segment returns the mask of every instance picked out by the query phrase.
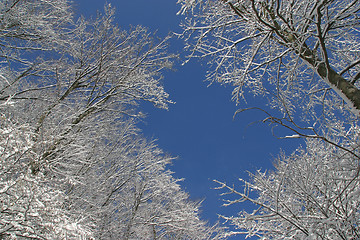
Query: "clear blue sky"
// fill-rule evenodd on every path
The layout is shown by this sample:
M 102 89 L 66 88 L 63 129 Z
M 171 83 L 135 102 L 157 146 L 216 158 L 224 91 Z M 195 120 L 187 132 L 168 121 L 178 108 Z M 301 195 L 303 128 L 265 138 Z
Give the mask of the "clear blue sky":
M 247 171 L 253 172 L 257 169 L 271 169 L 273 159 L 278 155 L 281 149 L 290 154 L 300 141 L 294 140 L 280 140 L 272 136 L 271 128 L 264 124 L 250 124 L 265 117 L 259 112 L 251 111 L 240 114 L 233 119 L 233 114 L 238 108 L 255 106 L 259 107 L 264 106 L 264 99 L 256 99 L 251 97 L 247 99 L 248 104 L 237 106 L 231 100 L 231 86 L 222 86 L 215 84 L 208 87 L 209 83 L 204 81 L 207 68 L 206 62 L 201 62 L 194 60 L 182 67 L 180 61 L 175 64 L 176 71 L 169 71 L 164 73 L 164 85 L 171 99 L 177 103 L 170 106 L 169 111 L 155 109 L 151 104 L 142 104 L 142 109 L 148 116 L 140 126 L 145 136 L 156 139 L 159 146 L 166 152 L 178 158 L 171 167 L 176 178 L 185 178 L 182 185 L 194 200 L 204 200 L 202 210 L 202 218 L 213 223 L 218 220 L 217 214 L 236 215 L 242 206 L 238 205 L 234 208 L 227 208 L 221 207 L 222 201 L 218 191 L 211 189 L 217 186 L 211 181 L 215 179 L 238 185 L 237 178 L 247 178 Z M 131 25 L 143 25 L 153 31 L 157 31 L 159 37 L 164 37 L 171 31 L 180 32 L 179 24 L 184 17 L 175 15 L 179 8 L 175 0 L 108 0 L 116 9 L 116 21 L 119 26 L 126 29 Z M 97 10 L 102 10 L 106 0 L 74 0 L 77 13 L 95 16 Z M 184 56 L 182 48 L 183 44 L 182 39 L 172 39 L 169 51 Z

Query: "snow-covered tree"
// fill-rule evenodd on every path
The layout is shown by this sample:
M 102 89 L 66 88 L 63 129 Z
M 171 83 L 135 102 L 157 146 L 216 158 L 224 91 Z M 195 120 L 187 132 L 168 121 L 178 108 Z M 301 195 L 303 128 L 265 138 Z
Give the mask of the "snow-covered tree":
M 68 205 L 75 211 L 75 215 L 85 216 L 96 225 L 94 231 L 96 239 L 220 239 L 221 237 L 218 226 L 211 228 L 206 226 L 206 222 L 200 220 L 198 214 L 200 205 L 196 202 L 190 201 L 188 195 L 182 191 L 178 182 L 166 168 L 173 158 L 165 154 L 152 142 L 147 141 L 139 135 L 139 131 L 132 122 L 119 120 L 100 125 L 102 129 L 94 129 L 93 139 L 98 137 L 103 140 L 94 146 L 90 158 L 91 165 L 80 169 L 78 176 L 82 180 L 70 185 Z
M 306 149 L 300 148 L 289 156 L 281 155 L 275 163 L 275 171 L 259 171 L 251 175 L 251 181 L 241 180 L 243 190 L 216 180 L 220 185 L 219 189 L 223 189 L 225 194 L 233 194 L 232 199 L 227 201 L 226 205 L 236 204 L 240 202 L 249 201 L 256 205 L 253 211 L 240 211 L 239 216 L 233 217 L 223 217 L 240 230 L 229 233 L 229 235 L 242 234 L 249 236 L 256 236 L 262 239 L 359 239 L 360 235 L 359 223 L 360 219 L 360 201 L 359 156 L 359 144 L 354 152 L 350 153 L 317 139 L 306 140 Z M 360 129 L 356 128 L 352 134 L 358 135 Z M 357 136 L 356 142 L 360 141 Z
M 105 6 L 105 13 L 92 20 L 85 19 L 73 20 L 70 2 L 65 0 L 38 0 L 30 1 L 8 0 L 0 3 L 0 146 L 0 239 L 31 238 L 42 239 L 219 239 L 219 228 L 209 226 L 199 218 L 199 203 L 190 201 L 188 195 L 182 191 L 178 182 L 166 168 L 172 158 L 163 153 L 154 143 L 143 138 L 135 124 L 137 119 L 143 115 L 137 108 L 138 101 L 148 101 L 161 108 L 166 108 L 170 101 L 161 84 L 163 68 L 171 68 L 171 60 L 174 56 L 166 52 L 167 38 L 159 40 L 140 25 L 124 31 L 113 23 L 114 10 L 109 6 Z
M 330 128 L 339 120 L 334 114 L 346 115 L 339 121 L 344 122 L 344 118 L 354 120 L 354 116 L 343 109 L 350 109 L 357 117 L 360 108 L 358 82 L 360 68 L 359 53 L 359 13 L 360 3 L 354 0 L 336 1 L 326 1 L 304 0 L 285 1 L 271 0 L 267 1 L 247 0 L 226 1 L 220 0 L 179 0 L 182 10 L 186 14 L 186 20 L 183 24 L 184 32 L 182 36 L 186 41 L 188 49 L 192 52 L 190 57 L 197 57 L 208 58 L 210 66 L 208 77 L 209 81 L 217 81 L 224 84 L 234 85 L 233 98 L 238 102 L 250 92 L 258 97 L 262 96 L 266 97 L 271 105 L 281 111 L 281 119 L 291 122 L 299 113 L 305 114 L 307 119 Z
M 54 239 L 75 238 L 84 239 L 93 235 L 89 228 L 82 224 L 83 216 L 72 216 L 66 213 L 63 208 L 63 203 L 68 197 L 59 187 L 54 185 L 48 178 L 45 172 L 39 170 L 36 160 L 39 157 L 33 146 L 36 146 L 34 130 L 30 124 L 15 122 L 15 119 L 7 117 L 6 114 L 1 113 L 0 126 L 0 164 L 1 168 L 0 173 L 0 235 L 1 239 L 33 238 L 36 239 Z M 4 105 L 10 103 L 4 103 L 0 108 L 3 113 Z
M 224 217 L 248 236 L 255 235 L 264 239 L 357 239 L 359 233 L 357 220 L 359 189 L 358 121 L 360 106 L 360 93 L 358 81 L 360 77 L 359 18 L 360 2 L 355 0 L 336 1 L 294 0 L 290 1 L 272 0 L 177 0 L 181 7 L 180 13 L 186 16 L 182 26 L 184 31 L 180 36 L 185 39 L 190 54 L 188 58 L 207 58 L 209 65 L 208 81 L 233 85 L 233 98 L 238 104 L 251 94 L 258 98 L 264 97 L 267 107 L 251 109 L 261 110 L 266 116 L 263 121 L 286 128 L 292 132 L 287 138 L 306 138 L 306 148 L 298 151 L 289 157 L 282 156 L 272 173 L 259 172 L 253 175 L 253 181 L 241 181 L 245 184 L 244 192 L 219 181 L 221 187 L 241 197 L 230 204 L 249 200 L 260 208 L 251 213 L 242 212 L 239 217 Z

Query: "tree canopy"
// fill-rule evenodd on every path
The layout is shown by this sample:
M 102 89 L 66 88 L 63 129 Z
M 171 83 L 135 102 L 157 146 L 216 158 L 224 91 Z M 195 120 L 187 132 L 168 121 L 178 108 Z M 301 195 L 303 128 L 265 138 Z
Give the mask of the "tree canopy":
M 221 188 L 229 190 L 228 194 L 235 194 L 236 200 L 229 201 L 226 205 L 249 201 L 258 206 L 253 212 L 242 211 L 238 217 L 223 217 L 238 229 L 228 235 L 243 234 L 250 236 L 257 236 L 263 239 L 354 239 L 359 237 L 358 221 L 359 205 L 357 201 L 359 184 L 359 160 L 358 123 L 360 104 L 359 80 L 360 76 L 359 45 L 359 37 L 360 23 L 359 18 L 360 2 L 355 0 L 336 1 L 294 0 L 290 1 L 272 0 L 265 1 L 249 0 L 178 0 L 182 7 L 179 13 L 186 15 L 181 36 L 187 44 L 190 58 L 200 58 L 208 61 L 209 65 L 208 81 L 233 85 L 233 99 L 239 104 L 251 94 L 258 98 L 263 97 L 268 104 L 268 108 L 240 108 L 236 114 L 249 109 L 258 109 L 266 115 L 262 122 L 268 122 L 274 126 L 282 126 L 289 130 L 290 134 L 281 138 L 305 138 L 305 148 L 300 148 L 291 156 L 281 156 L 275 165 L 275 171 L 251 173 L 252 181 L 243 180 L 244 191 L 217 180 Z
M 153 141 L 145 139 L 135 124 L 142 116 L 137 106 L 140 100 L 151 102 L 157 107 L 166 109 L 171 102 L 161 83 L 163 69 L 171 68 L 174 55 L 167 53 L 167 38 L 160 39 L 140 25 L 126 31 L 113 24 L 114 10 L 110 5 L 105 7 L 104 13 L 92 20 L 81 17 L 75 21 L 69 0 L 44 0 L 26 1 L 9 0 L 0 2 L 0 127 L 0 239 L 21 239 L 25 238 L 42 239 L 220 239 L 221 228 L 210 226 L 199 218 L 199 202 L 192 202 L 167 167 L 173 158 L 164 153 Z

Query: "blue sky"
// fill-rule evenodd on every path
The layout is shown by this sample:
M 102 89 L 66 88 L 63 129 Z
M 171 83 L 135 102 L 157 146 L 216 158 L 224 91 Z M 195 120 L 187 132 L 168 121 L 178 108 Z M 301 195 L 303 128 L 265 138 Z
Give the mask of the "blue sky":
M 272 135 L 271 128 L 265 124 L 250 124 L 265 117 L 261 112 L 251 111 L 245 112 L 233 118 L 234 112 L 239 108 L 256 106 L 260 107 L 264 106 L 264 99 L 248 98 L 247 103 L 237 106 L 231 99 L 232 86 L 222 86 L 215 84 L 208 86 L 210 82 L 204 82 L 207 66 L 205 61 L 193 60 L 183 66 L 179 60 L 175 65 L 175 71 L 168 71 L 164 73 L 164 85 L 171 99 L 177 103 L 170 106 L 169 111 L 156 109 L 151 105 L 145 103 L 141 105 L 142 109 L 148 116 L 139 126 L 146 137 L 157 139 L 157 144 L 166 152 L 178 158 L 170 168 L 175 172 L 174 177 L 186 179 L 181 184 L 194 200 L 203 200 L 202 215 L 203 219 L 215 223 L 218 219 L 217 214 L 236 215 L 239 210 L 247 205 L 230 208 L 221 207 L 222 201 L 218 191 L 211 189 L 217 186 L 211 181 L 215 179 L 238 185 L 237 178 L 247 178 L 247 171 L 253 172 L 257 169 L 271 169 L 273 159 L 278 155 L 281 149 L 288 153 L 292 152 L 298 145 L 299 140 L 279 140 Z M 164 37 L 171 31 L 180 32 L 179 24 L 184 17 L 175 15 L 179 8 L 175 0 L 116 0 L 106 1 L 116 8 L 116 21 L 119 26 L 126 29 L 131 25 L 142 25 L 153 31 L 157 31 L 157 36 Z M 96 15 L 97 10 L 102 10 L 106 0 L 74 0 L 76 12 L 87 16 Z M 168 52 L 177 53 L 184 57 L 182 39 L 173 39 Z

